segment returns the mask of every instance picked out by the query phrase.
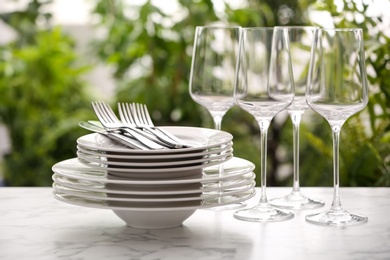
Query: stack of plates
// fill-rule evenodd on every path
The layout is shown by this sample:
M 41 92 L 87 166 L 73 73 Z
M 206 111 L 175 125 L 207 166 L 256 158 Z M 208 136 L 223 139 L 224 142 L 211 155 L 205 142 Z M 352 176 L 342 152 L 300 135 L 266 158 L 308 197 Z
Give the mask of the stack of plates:
M 248 161 L 232 156 L 232 137 L 229 133 L 210 129 L 190 127 L 163 127 L 191 146 L 191 148 L 143 151 L 130 149 L 99 134 L 91 134 L 80 137 L 77 141 L 77 157 L 57 163 L 53 166 L 54 194 L 55 198 L 65 202 L 82 206 L 110 209 L 130 226 L 149 229 L 156 228 L 166 228 L 179 226 L 198 209 L 214 207 L 238 203 L 246 200 L 254 196 L 255 176 L 253 172 L 254 165 Z M 223 162 L 224 173 L 220 174 L 220 166 Z

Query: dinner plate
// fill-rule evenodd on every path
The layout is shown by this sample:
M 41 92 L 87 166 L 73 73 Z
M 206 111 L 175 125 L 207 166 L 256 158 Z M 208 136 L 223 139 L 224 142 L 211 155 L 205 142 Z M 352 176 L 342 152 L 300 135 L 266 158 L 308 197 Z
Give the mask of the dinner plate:
M 237 178 L 244 174 L 254 171 L 255 166 L 252 162 L 238 157 L 234 157 L 223 164 L 224 172 L 221 176 L 219 173 L 219 165 L 203 168 L 201 177 L 195 177 L 191 176 L 187 178 L 162 180 L 139 179 L 127 180 L 111 177 L 113 179 L 108 179 L 107 171 L 103 170 L 96 170 L 84 165 L 79 162 L 77 158 L 68 159 L 57 163 L 52 167 L 53 172 L 63 176 L 75 179 L 89 181 L 94 181 L 104 183 L 139 185 L 150 185 L 152 184 L 167 185 L 193 183 L 197 183 L 201 182 L 204 183 L 227 180 Z
M 96 156 L 100 156 L 108 158 L 118 159 L 135 160 L 163 160 L 167 161 L 174 160 L 186 159 L 195 158 L 202 158 L 205 156 L 217 155 L 228 150 L 232 149 L 233 144 L 232 140 L 223 146 L 219 146 L 214 148 L 210 148 L 203 151 L 198 152 L 186 153 L 161 154 L 131 154 L 120 152 L 112 152 L 93 149 L 88 148 L 81 145 L 76 146 L 78 150 L 88 154 Z
M 169 174 L 176 173 L 185 174 L 185 172 L 196 170 L 215 165 L 218 165 L 231 159 L 233 156 L 232 154 L 228 154 L 220 159 L 210 160 L 201 164 L 195 164 L 179 166 L 171 167 L 173 166 L 149 167 L 150 168 L 136 167 L 126 167 L 112 166 L 108 166 L 99 162 L 91 162 L 83 158 L 78 157 L 78 160 L 83 164 L 92 168 L 96 170 L 106 170 L 113 174 L 119 175 L 125 177 L 126 175 L 119 173 L 133 173 L 137 174 L 148 173 L 153 174 L 171 173 Z M 142 177 L 141 175 L 137 177 Z
M 90 199 L 94 199 L 130 202 L 165 202 L 188 201 L 196 201 L 200 200 L 217 198 L 222 196 L 233 195 L 243 192 L 247 191 L 255 186 L 256 182 L 252 180 L 245 185 L 240 186 L 235 188 L 226 189 L 222 192 L 218 190 L 214 191 L 198 193 L 183 194 L 179 196 L 175 195 L 159 195 L 158 197 L 152 196 L 127 196 L 102 192 L 94 192 L 76 189 L 71 188 L 64 186 L 59 183 L 55 182 L 53 184 L 54 189 L 67 194 L 85 198 Z
M 157 196 L 158 195 L 173 195 L 192 194 L 206 192 L 225 191 L 223 190 L 238 188 L 250 184 L 255 178 L 255 173 L 250 172 L 236 179 L 224 181 L 220 181 L 205 183 L 200 182 L 198 183 L 185 184 L 188 186 L 181 187 L 177 185 L 131 185 L 111 184 L 107 184 L 96 182 L 86 181 L 69 178 L 57 174 L 53 174 L 52 178 L 55 183 L 65 187 L 77 190 L 82 190 L 92 192 L 96 192 L 116 194 L 129 195 Z
M 154 180 L 174 180 L 190 178 L 198 178 L 202 176 L 202 169 L 198 169 L 183 171 L 164 172 L 162 173 L 157 171 L 153 172 L 146 172 L 142 173 L 134 172 L 116 172 L 108 171 L 107 178 L 115 177 L 119 178 L 123 180 L 147 180 L 145 179 Z
M 151 160 L 143 161 L 135 160 L 131 161 L 120 159 L 122 160 L 114 159 L 109 157 L 101 156 L 96 156 L 85 153 L 79 150 L 77 153 L 78 158 L 80 158 L 86 161 L 93 163 L 99 163 L 104 165 L 117 166 L 127 167 L 131 168 L 136 167 L 148 168 L 165 167 L 174 167 L 179 166 L 194 165 L 198 164 L 201 165 L 209 162 L 215 160 L 223 160 L 227 157 L 232 155 L 233 150 L 231 148 L 230 150 L 226 150 L 223 154 L 194 159 L 188 158 L 190 159 L 185 159 L 170 161 L 160 161 L 162 160 L 157 161 Z
M 245 192 L 241 192 L 237 194 L 224 196 L 216 198 L 208 199 L 203 200 L 200 205 L 188 205 L 188 202 L 182 201 L 178 202 L 173 206 L 162 207 L 158 205 L 158 203 L 156 207 L 146 207 L 141 204 L 131 204 L 124 202 L 115 202 L 109 201 L 105 199 L 90 199 L 84 198 L 61 192 L 57 190 L 53 190 L 53 196 L 60 201 L 75 205 L 87 207 L 107 209 L 115 210 L 132 211 L 166 211 L 189 210 L 194 210 L 222 206 L 226 205 L 239 203 L 247 200 L 251 198 L 255 195 L 255 190 L 256 189 L 252 188 Z
M 199 152 L 206 149 L 223 146 L 230 142 L 234 138 L 231 134 L 226 132 L 212 129 L 196 127 L 172 127 L 168 126 L 166 127 L 160 127 L 163 129 L 178 137 L 180 139 L 185 143 L 191 146 L 190 148 L 174 149 L 152 150 L 139 150 L 131 149 L 114 141 L 103 135 L 96 133 L 85 135 L 77 139 L 77 144 L 81 145 L 90 149 L 105 151 L 128 153 L 129 154 L 152 154 L 156 155 L 160 154 L 187 153 Z

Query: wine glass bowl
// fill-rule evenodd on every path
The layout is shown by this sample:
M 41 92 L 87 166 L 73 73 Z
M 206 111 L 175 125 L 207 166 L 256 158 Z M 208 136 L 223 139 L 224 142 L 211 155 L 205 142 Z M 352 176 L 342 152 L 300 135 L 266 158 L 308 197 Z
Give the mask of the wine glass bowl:
M 287 111 L 296 113 L 301 112 L 303 113 L 309 108 L 306 102 L 305 97 L 307 82 L 307 78 L 309 67 L 311 55 L 311 48 L 314 40 L 314 36 L 315 32 L 318 28 L 313 26 L 287 26 L 285 27 L 288 31 L 290 48 L 291 61 L 292 65 L 294 82 L 295 86 L 295 95 L 293 103 L 287 108 Z
M 234 213 L 234 217 L 241 220 L 263 222 L 274 221 L 278 221 L 290 219 L 294 216 L 291 212 L 279 209 L 269 205 L 266 193 L 267 151 L 267 134 L 270 123 L 275 115 L 289 106 L 293 100 L 294 96 L 294 83 L 292 79 L 291 67 L 286 30 L 281 28 L 258 28 L 243 28 L 240 40 L 240 46 L 234 95 L 236 102 L 238 106 L 252 115 L 258 123 L 260 130 L 260 165 L 261 193 L 259 202 L 255 207 L 239 210 Z
M 222 118 L 225 114 L 234 104 L 234 100 L 233 95 L 236 65 L 240 32 L 240 27 L 236 26 L 198 26 L 196 28 L 190 78 L 190 95 L 193 100 L 207 109 L 211 115 L 214 121 L 215 129 L 220 130 Z
M 311 109 L 315 111 L 327 120 L 332 130 L 333 140 L 333 171 L 334 185 L 333 200 L 330 209 L 323 212 L 306 216 L 306 220 L 312 223 L 324 225 L 340 226 L 353 225 L 363 223 L 367 221 L 367 217 L 357 214 L 350 213 L 342 208 L 340 199 L 339 188 L 339 145 L 340 133 L 342 126 L 348 118 L 362 110 L 368 104 L 368 91 L 362 30 L 357 28 L 350 29 L 321 29 L 317 31 L 316 36 L 315 43 L 312 50 L 312 58 L 309 71 L 308 88 L 306 94 L 306 100 Z

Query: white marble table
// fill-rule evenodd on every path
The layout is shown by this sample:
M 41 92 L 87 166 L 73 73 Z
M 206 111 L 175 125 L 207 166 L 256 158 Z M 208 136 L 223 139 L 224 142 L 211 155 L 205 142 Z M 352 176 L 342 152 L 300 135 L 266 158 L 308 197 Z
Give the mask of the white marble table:
M 236 259 L 240 260 L 253 259 L 390 259 L 390 188 L 341 188 L 341 197 L 343 205 L 349 211 L 367 215 L 369 219 L 365 224 L 343 228 L 319 226 L 308 223 L 304 220 L 305 215 L 323 209 L 300 211 L 294 211 L 295 215 L 294 219 L 282 222 L 264 223 L 245 222 L 233 218 L 232 211 L 199 210 L 186 221 L 182 227 L 164 230 L 145 230 L 129 228 L 109 210 L 87 208 L 66 204 L 55 200 L 51 195 L 51 188 L 0 188 L 0 259 L 79 259 L 162 259 L 177 260 L 194 259 L 198 260 L 225 259 Z M 326 200 L 326 209 L 331 201 L 332 188 L 302 188 L 303 192 Z M 268 198 L 286 194 L 291 188 L 267 188 Z M 257 202 L 258 195 L 247 203 L 251 205 Z

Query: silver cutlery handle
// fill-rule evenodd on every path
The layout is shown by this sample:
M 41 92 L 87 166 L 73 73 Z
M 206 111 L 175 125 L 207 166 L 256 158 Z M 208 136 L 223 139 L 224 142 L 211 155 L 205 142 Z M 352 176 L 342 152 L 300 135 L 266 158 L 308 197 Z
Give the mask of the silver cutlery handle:
M 191 146 L 184 144 L 183 143 L 179 138 L 178 138 L 174 135 L 165 130 L 162 129 L 158 127 L 154 127 L 153 129 L 157 131 L 155 132 L 161 132 L 161 133 L 169 138 L 174 141 L 174 144 L 181 147 L 176 147 L 179 148 L 187 148 Z
M 173 148 L 182 148 L 185 147 L 181 144 L 168 137 L 168 136 L 161 132 L 157 129 L 148 127 L 149 128 L 145 128 L 144 126 L 144 130 L 148 131 L 155 136 L 160 140 L 166 144 Z
M 150 149 L 138 141 L 129 137 L 127 137 L 123 135 L 116 132 L 118 130 L 112 131 L 114 130 L 105 130 L 102 126 L 98 124 L 94 121 L 89 122 L 81 121 L 80 123 L 79 121 L 79 126 L 90 131 L 96 132 L 108 137 L 109 138 L 114 140 L 126 146 L 134 149 L 145 150 L 150 150 Z
M 149 139 L 150 138 L 144 135 L 146 134 L 137 129 L 128 127 L 120 127 L 121 130 L 128 133 L 134 137 L 137 140 L 143 144 L 151 149 L 156 150 L 166 149 L 167 148 Z
M 167 140 L 167 138 L 160 134 L 159 133 L 160 137 L 158 135 L 153 129 L 141 127 L 139 128 L 135 128 L 138 132 L 146 137 L 151 140 L 165 147 L 170 148 L 181 148 L 176 146 L 176 144 L 171 141 L 173 140 Z M 131 126 L 130 128 L 132 128 Z
M 101 133 L 114 140 L 115 140 L 120 143 L 134 149 L 143 150 L 150 150 L 149 148 L 136 140 L 130 138 L 118 133 L 111 132 L 107 132 L 105 133 Z

